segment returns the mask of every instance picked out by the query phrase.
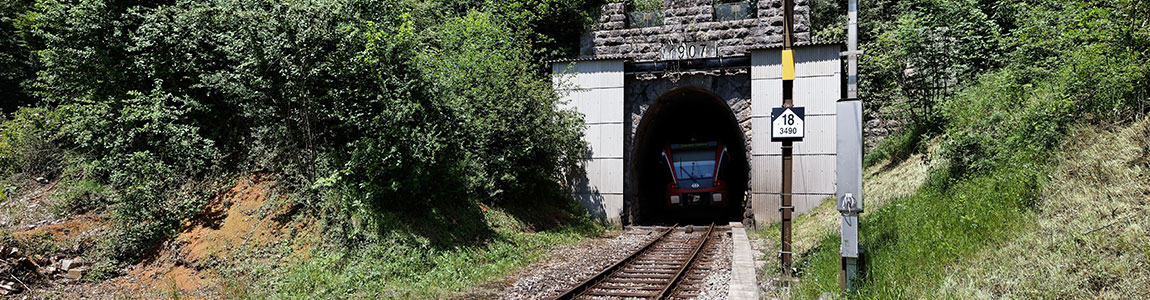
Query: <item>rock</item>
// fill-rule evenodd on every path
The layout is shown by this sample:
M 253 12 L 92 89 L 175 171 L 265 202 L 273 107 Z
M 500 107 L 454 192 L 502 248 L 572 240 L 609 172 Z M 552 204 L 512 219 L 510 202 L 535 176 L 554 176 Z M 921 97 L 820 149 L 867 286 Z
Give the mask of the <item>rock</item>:
M 35 180 L 40 183 L 43 184 L 48 184 L 49 182 L 49 180 L 43 177 L 36 177 Z
M 70 279 L 74 280 L 78 280 L 82 278 L 83 274 L 87 272 L 88 268 L 84 267 L 79 267 L 74 269 L 68 270 L 64 277 Z
M 2 281 L 4 282 L 0 282 L 0 290 L 8 292 L 16 292 L 20 290 L 19 286 L 17 286 L 17 283 L 10 281 Z M 7 294 L 9 293 L 4 293 Z
M 686 225 L 685 232 L 688 233 L 692 233 L 693 231 L 693 226 L 688 225 L 687 227 Z
M 41 265 L 50 264 L 50 260 L 41 255 L 37 254 L 36 254 L 30 257 L 37 265 Z
M 87 266 L 86 265 L 86 263 L 82 258 L 79 257 L 72 259 L 66 269 L 62 270 L 66 271 L 83 267 Z
M 79 265 L 75 265 L 74 261 L 70 259 L 65 259 L 60 263 L 60 267 L 62 270 L 67 271 L 76 267 Z

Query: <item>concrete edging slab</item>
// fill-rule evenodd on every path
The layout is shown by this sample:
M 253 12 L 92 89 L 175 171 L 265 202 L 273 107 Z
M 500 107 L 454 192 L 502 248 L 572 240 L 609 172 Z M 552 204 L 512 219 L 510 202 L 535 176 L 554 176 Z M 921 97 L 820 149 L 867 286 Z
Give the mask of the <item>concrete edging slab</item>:
M 741 223 L 735 222 L 730 222 L 733 246 L 731 261 L 731 277 L 729 285 L 728 299 L 737 300 L 742 299 L 751 300 L 755 300 L 759 299 L 759 293 L 755 268 L 755 264 L 751 246 L 745 229 Z

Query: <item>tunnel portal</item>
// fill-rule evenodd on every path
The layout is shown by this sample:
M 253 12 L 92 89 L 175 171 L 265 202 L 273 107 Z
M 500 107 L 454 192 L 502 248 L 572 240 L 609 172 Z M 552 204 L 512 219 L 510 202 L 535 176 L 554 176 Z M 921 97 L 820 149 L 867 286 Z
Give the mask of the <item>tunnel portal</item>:
M 572 196 L 592 217 L 617 226 L 683 222 L 740 221 L 749 228 L 779 221 L 782 191 L 782 144 L 770 140 L 772 108 L 782 105 L 782 24 L 776 20 L 784 12 L 780 0 L 742 2 L 737 4 L 701 0 L 669 1 L 660 15 L 643 22 L 628 21 L 635 15 L 625 3 L 602 4 L 598 20 L 581 37 L 578 56 L 550 61 L 553 87 L 561 99 L 556 105 L 579 113 L 584 124 L 583 137 L 590 149 L 581 158 L 581 168 L 566 184 Z M 842 76 L 841 43 L 811 43 L 807 26 L 796 26 L 791 57 L 794 63 L 793 100 L 795 107 L 805 107 L 805 138 L 793 146 L 792 194 L 794 214 L 809 212 L 835 193 L 836 131 L 836 102 L 843 98 L 846 79 Z M 691 157 L 710 141 L 727 145 L 727 156 L 719 171 L 726 189 L 724 208 L 667 209 L 673 193 L 683 194 L 683 185 L 674 190 L 668 185 L 678 176 L 661 156 L 668 146 L 676 144 Z M 693 176 L 704 172 L 697 157 L 688 160 L 690 184 L 698 183 L 701 188 L 712 188 L 714 183 Z M 707 200 L 708 195 L 696 190 L 678 200 Z M 715 13 L 729 11 L 735 4 L 744 14 Z M 804 4 L 796 3 L 796 11 L 808 8 Z
M 655 100 L 645 112 L 635 133 L 631 165 L 635 188 L 632 203 L 632 221 L 638 224 L 699 224 L 718 222 L 743 221 L 744 197 L 747 188 L 749 166 L 744 132 L 730 106 L 710 91 L 699 88 L 678 88 L 665 93 Z M 719 164 L 717 173 L 710 171 L 715 164 Z M 679 185 L 673 185 L 677 178 Z

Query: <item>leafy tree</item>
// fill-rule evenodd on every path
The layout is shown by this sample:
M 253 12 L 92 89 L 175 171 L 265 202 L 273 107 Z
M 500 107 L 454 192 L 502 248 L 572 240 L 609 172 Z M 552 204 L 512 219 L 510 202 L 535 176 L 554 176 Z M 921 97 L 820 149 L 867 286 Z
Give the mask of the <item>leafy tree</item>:
M 31 104 L 33 99 L 27 93 L 22 86 L 23 82 L 33 77 L 36 65 L 32 47 L 30 39 L 23 27 L 28 21 L 29 16 L 27 12 L 32 8 L 33 0 L 13 0 L 0 3 L 0 67 L 0 98 L 0 113 L 11 112 L 19 106 Z
M 60 144 L 95 165 L 94 180 L 112 187 L 111 207 L 121 224 L 116 234 L 119 243 L 108 247 L 121 260 L 133 260 L 141 249 L 167 237 L 204 202 L 187 183 L 226 173 L 262 170 L 278 175 L 282 184 L 303 196 L 293 198 L 304 212 L 332 217 L 334 227 L 377 227 L 389 215 L 421 216 L 436 208 L 478 202 L 505 205 L 545 199 L 570 200 L 562 185 L 582 150 L 578 119 L 571 111 L 560 111 L 548 78 L 539 73 L 539 58 L 568 50 L 535 46 L 567 38 L 571 30 L 545 18 L 580 13 L 577 5 L 560 1 L 520 2 L 318 0 L 279 2 L 240 0 L 145 2 L 122 0 L 43 0 L 35 11 L 35 32 L 45 42 L 39 58 L 45 63 L 36 80 L 38 96 L 53 104 L 66 121 Z M 442 8 L 467 11 L 460 16 L 431 16 L 429 11 Z M 413 15 L 429 16 L 434 21 L 414 20 Z M 349 219 L 372 221 L 354 225 Z

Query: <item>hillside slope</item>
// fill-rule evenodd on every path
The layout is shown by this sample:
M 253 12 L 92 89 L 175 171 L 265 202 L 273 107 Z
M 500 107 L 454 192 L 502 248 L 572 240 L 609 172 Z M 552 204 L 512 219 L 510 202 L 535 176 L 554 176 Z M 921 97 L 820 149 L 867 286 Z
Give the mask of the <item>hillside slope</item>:
M 1150 298 L 1150 206 L 1150 117 L 1133 124 L 1114 128 L 1081 126 L 1072 131 L 1070 140 L 1060 150 L 1048 185 L 1043 189 L 1034 214 L 1016 236 L 997 246 L 986 249 L 952 268 L 953 272 L 944 279 L 940 290 L 943 295 L 961 298 L 1005 297 L 1010 298 L 1078 298 L 1131 299 Z

